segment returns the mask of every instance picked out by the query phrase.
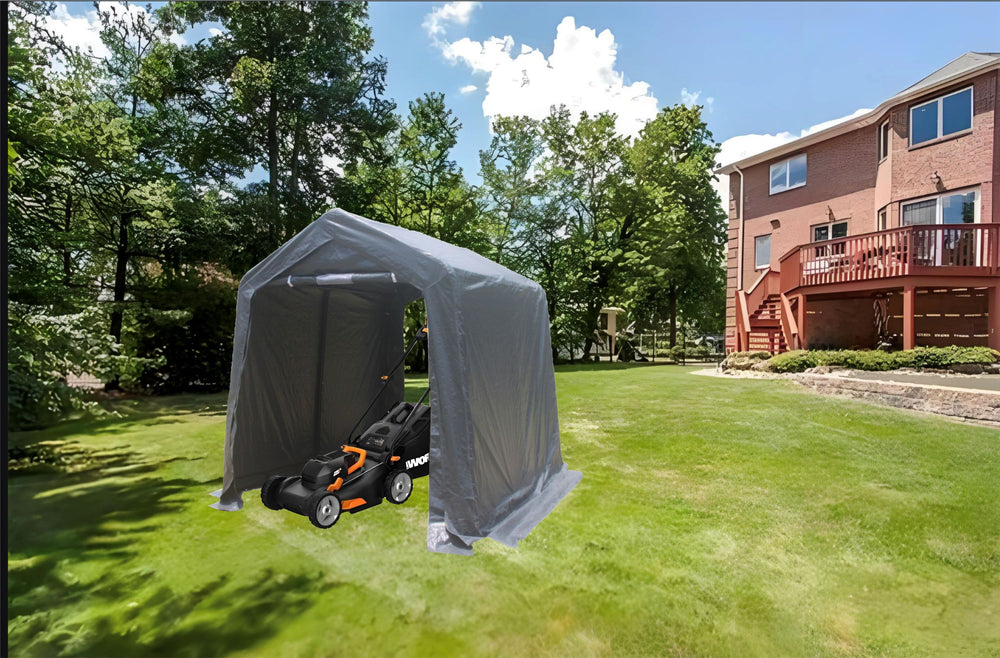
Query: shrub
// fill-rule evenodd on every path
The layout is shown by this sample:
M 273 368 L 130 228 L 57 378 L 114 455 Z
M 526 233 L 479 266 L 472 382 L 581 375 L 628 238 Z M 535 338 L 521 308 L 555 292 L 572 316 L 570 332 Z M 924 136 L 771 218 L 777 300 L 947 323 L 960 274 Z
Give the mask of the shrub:
M 206 392 L 223 390 L 229 384 L 237 287 L 236 282 L 222 276 L 207 276 L 200 272 L 169 281 L 156 290 L 143 293 L 144 306 L 137 311 L 133 331 L 137 352 L 146 357 L 161 356 L 158 368 L 146 370 L 140 381 L 145 388 L 157 393 Z
M 951 365 L 972 363 L 989 364 L 1000 361 L 1000 352 L 984 347 L 966 347 L 950 346 L 942 348 L 916 348 L 910 352 L 912 363 L 907 365 L 913 367 L 936 368 L 944 368 Z
M 108 382 L 116 373 L 125 385 L 132 385 L 145 369 L 157 365 L 157 360 L 138 358 L 125 352 L 105 331 L 107 319 L 99 308 L 92 307 L 78 314 L 57 314 L 47 307 L 37 307 L 11 302 L 9 306 L 8 384 L 7 399 L 10 430 L 34 429 L 51 424 L 72 412 L 100 412 L 99 406 L 80 391 L 66 385 L 66 375 L 90 373 Z
M 932 347 L 921 347 L 910 350 L 890 353 L 874 350 L 800 350 L 788 352 L 773 357 L 763 369 L 781 373 L 794 372 L 802 372 L 810 368 L 823 365 L 841 366 L 864 371 L 883 371 L 905 367 L 928 368 L 944 368 L 960 364 L 989 364 L 1000 362 L 1000 352 L 984 347 L 963 347 L 951 346 L 942 348 Z
M 794 372 L 803 372 L 804 370 L 824 364 L 823 359 L 823 353 L 818 351 L 795 350 L 775 356 L 768 361 L 770 371 L 779 373 Z

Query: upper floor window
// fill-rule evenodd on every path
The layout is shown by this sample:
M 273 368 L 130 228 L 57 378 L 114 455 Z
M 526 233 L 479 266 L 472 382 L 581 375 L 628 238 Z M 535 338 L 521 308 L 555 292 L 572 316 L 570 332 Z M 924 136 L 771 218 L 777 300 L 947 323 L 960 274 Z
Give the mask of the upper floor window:
M 967 130 L 972 129 L 973 88 L 969 87 L 962 90 L 945 95 L 922 104 L 910 108 L 910 142 L 911 146 Z
M 890 148 L 890 122 L 886 120 L 879 128 L 879 133 L 878 137 L 879 141 L 879 160 L 880 162 L 888 156 Z
M 770 195 L 806 185 L 806 154 L 802 154 L 770 166 Z

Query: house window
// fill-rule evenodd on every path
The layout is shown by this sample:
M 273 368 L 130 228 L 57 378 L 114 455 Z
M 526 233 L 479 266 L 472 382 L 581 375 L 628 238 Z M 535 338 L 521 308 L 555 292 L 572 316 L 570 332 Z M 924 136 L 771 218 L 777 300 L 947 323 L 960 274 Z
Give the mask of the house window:
M 878 216 L 878 230 L 887 230 L 887 208 L 884 208 L 879 211 Z
M 755 269 L 762 269 L 768 267 L 770 263 L 770 257 L 771 235 L 758 236 L 755 239 Z
M 812 238 L 813 242 L 819 242 L 846 237 L 847 235 L 847 221 L 841 221 L 812 226 Z M 845 249 L 845 243 L 840 243 L 833 245 L 823 245 L 815 248 L 815 253 L 817 257 L 844 253 Z
M 831 223 L 813 226 L 813 241 L 815 242 L 847 237 L 847 221 Z
M 770 194 L 774 194 L 806 185 L 806 153 L 770 166 Z
M 977 190 L 955 193 L 951 193 L 902 205 L 902 225 L 937 224 L 953 224 L 976 223 L 979 211 Z
M 972 86 L 912 107 L 910 111 L 910 142 L 911 146 L 967 130 L 972 129 L 973 93 Z
M 879 163 L 888 156 L 890 148 L 890 125 L 889 120 L 880 125 L 878 138 L 879 140 Z

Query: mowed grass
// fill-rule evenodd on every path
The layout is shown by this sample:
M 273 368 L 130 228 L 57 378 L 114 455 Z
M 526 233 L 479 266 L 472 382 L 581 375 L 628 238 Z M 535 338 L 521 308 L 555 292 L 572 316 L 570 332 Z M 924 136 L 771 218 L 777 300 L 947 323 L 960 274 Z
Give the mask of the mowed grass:
M 242 513 L 223 513 L 207 507 L 221 483 L 225 396 L 192 396 L 140 401 L 125 419 L 81 422 L 12 437 L 12 444 L 60 451 L 67 462 L 51 472 L 13 476 L 9 481 L 8 629 L 11 655 L 152 656 L 470 656 L 949 656 L 1000 655 L 1000 431 L 815 395 L 788 382 L 707 378 L 675 366 L 557 368 L 564 459 L 584 480 L 515 550 L 485 539 L 470 559 L 425 551 L 427 481 L 418 479 L 412 499 L 401 507 L 386 505 L 342 518 L 332 530 L 319 531 L 301 516 L 268 510 L 248 491 Z M 412 379 L 407 393 L 415 399 L 426 382 Z

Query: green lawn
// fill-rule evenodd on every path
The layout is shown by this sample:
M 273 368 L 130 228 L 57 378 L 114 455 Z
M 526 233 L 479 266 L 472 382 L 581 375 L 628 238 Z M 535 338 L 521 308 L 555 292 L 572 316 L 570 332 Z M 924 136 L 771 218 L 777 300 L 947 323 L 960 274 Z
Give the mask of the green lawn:
M 188 396 L 138 402 L 124 419 L 71 422 L 51 430 L 12 436 L 12 445 L 47 451 L 58 466 L 9 478 L 9 641 L 12 655 L 329 656 L 434 655 L 623 656 L 947 656 L 1000 654 L 1000 431 L 818 396 L 785 381 L 730 380 L 693 376 L 690 368 L 605 366 L 556 369 L 565 460 L 584 480 L 516 550 L 484 539 L 471 559 L 425 551 L 427 479 L 418 480 L 410 502 L 345 516 L 331 531 L 315 530 L 304 517 L 266 510 L 252 491 L 241 514 L 214 511 L 208 493 L 221 485 L 225 396 Z M 413 379 L 409 391 L 415 398 L 424 383 Z

